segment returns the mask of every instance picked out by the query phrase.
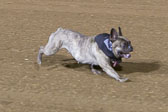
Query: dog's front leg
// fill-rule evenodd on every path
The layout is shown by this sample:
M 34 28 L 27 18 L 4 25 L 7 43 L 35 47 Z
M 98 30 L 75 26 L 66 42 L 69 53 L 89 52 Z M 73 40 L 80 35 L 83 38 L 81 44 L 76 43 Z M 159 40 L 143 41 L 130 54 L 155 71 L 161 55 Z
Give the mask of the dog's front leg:
M 110 60 L 106 58 L 101 58 L 101 60 L 100 58 L 98 62 L 99 64 L 99 65 L 103 70 L 104 71 L 111 77 L 112 77 L 121 82 L 124 82 L 128 80 L 128 78 L 121 78 L 116 71 L 112 68 L 110 64 Z
M 124 82 L 128 80 L 128 78 L 121 78 L 118 74 L 113 68 L 108 65 L 103 66 L 105 65 L 101 65 L 102 69 L 110 76 L 121 82 Z

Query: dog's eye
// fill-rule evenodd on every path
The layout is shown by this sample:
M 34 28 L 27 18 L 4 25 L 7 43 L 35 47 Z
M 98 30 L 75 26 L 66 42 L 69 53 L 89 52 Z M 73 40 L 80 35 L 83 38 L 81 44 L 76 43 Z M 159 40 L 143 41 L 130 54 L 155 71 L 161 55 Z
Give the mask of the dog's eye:
M 127 44 L 125 43 L 121 46 L 124 48 L 126 48 Z

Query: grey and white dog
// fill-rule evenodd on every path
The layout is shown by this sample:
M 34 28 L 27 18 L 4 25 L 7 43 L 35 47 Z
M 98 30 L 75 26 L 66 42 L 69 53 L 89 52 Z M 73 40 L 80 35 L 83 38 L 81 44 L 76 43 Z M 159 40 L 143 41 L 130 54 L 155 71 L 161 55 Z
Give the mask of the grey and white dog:
M 69 29 L 58 28 L 56 32 L 52 33 L 49 38 L 48 42 L 45 47 L 42 46 L 40 47 L 37 59 L 38 64 L 41 64 L 43 54 L 48 55 L 46 56 L 52 55 L 59 51 L 62 47 L 63 48 L 67 49 L 72 56 L 80 63 L 90 64 L 92 72 L 96 74 L 100 73 L 101 72 L 95 69 L 94 69 L 93 65 L 99 65 L 108 75 L 121 82 L 124 82 L 128 80 L 127 78 L 121 78 L 116 71 L 112 68 L 111 63 L 112 62 L 114 66 L 119 63 L 117 62 L 119 61 L 114 60 L 105 54 L 96 41 L 96 36 L 86 36 L 74 31 L 68 30 Z M 113 27 L 111 30 L 110 34 L 107 35 L 110 41 L 112 50 L 111 52 L 115 57 L 117 59 L 125 58 L 129 58 L 131 56 L 130 53 L 131 52 L 133 51 L 133 48 L 130 41 L 123 36 L 122 37 L 122 33 L 120 27 L 119 28 L 119 34 Z M 105 37 L 99 37 L 100 40 Z

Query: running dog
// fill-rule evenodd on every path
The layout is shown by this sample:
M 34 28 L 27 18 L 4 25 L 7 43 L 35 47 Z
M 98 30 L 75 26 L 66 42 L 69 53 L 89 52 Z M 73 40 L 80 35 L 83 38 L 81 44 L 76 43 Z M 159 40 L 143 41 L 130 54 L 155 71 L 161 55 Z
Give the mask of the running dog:
M 122 35 L 121 29 L 119 26 L 119 32 L 117 32 L 113 27 L 111 30 L 110 34 L 106 33 L 104 33 L 94 36 L 86 36 L 74 31 L 68 30 L 69 29 L 58 28 L 56 32 L 52 33 L 49 38 L 48 42 L 45 47 L 42 46 L 40 47 L 37 59 L 38 64 L 41 64 L 42 59 L 42 55 L 44 54 L 48 56 L 52 55 L 59 51 L 62 47 L 63 48 L 67 49 L 72 56 L 80 63 L 86 64 L 90 64 L 91 65 L 91 69 L 94 74 L 98 74 L 101 72 L 94 68 L 94 65 L 98 65 L 111 77 L 121 82 L 124 82 L 128 80 L 128 78 L 121 78 L 118 74 L 113 68 L 114 67 L 119 63 L 120 63 L 122 58 L 130 58 L 131 56 L 130 52 L 132 52 L 133 48 L 130 41 Z M 113 66 L 112 68 L 111 63 L 112 61 Z

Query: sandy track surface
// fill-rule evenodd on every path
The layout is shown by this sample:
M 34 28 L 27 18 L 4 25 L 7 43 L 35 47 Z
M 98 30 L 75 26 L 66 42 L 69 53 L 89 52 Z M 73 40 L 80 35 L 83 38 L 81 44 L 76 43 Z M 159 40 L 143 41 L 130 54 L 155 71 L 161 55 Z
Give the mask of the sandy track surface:
M 84 0 L 86 1 L 78 0 L 9 0 L 0 0 L 0 112 L 168 112 L 168 57 L 168 43 L 168 4 L 167 0 Z M 109 32 L 112 27 L 118 28 L 118 26 L 122 26 L 123 34 L 131 40 L 134 47 L 134 51 L 131 59 L 122 61 L 121 68 L 116 68 L 117 72 L 124 77 L 128 77 L 132 82 L 120 83 L 109 77 L 104 73 L 101 75 L 93 75 L 88 65 L 77 64 L 76 62 L 66 50 L 62 50 L 55 55 L 50 57 L 44 56 L 41 68 L 36 63 L 36 57 L 40 45 L 45 45 L 48 40 L 48 36 L 59 27 L 71 29 L 82 33 L 86 35 L 95 35 L 104 32 Z

